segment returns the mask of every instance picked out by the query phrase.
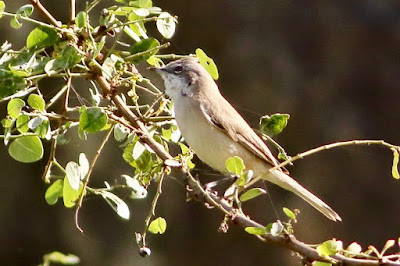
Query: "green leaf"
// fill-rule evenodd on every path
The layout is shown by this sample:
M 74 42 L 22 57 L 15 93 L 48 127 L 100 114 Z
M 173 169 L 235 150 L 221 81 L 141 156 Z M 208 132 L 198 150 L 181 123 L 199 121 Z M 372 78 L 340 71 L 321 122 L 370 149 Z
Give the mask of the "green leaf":
M 317 246 L 316 250 L 320 256 L 328 256 L 336 254 L 337 250 L 337 245 L 336 240 L 330 240 L 323 242 L 321 245 Z
M 34 9 L 33 5 L 29 4 L 27 4 L 22 6 L 16 11 L 16 15 L 20 15 L 24 17 L 29 17 L 32 13 Z
M 65 177 L 63 183 L 63 196 L 64 206 L 68 208 L 74 207 L 82 191 L 82 186 L 77 190 L 71 187 L 70 183 L 67 177 Z
M 35 94 L 30 94 L 27 101 L 28 103 L 32 108 L 42 112 L 45 110 L 45 102 L 41 95 Z
M 12 118 L 16 119 L 20 114 L 22 109 L 25 105 L 25 102 L 22 100 L 18 98 L 14 98 L 10 100 L 7 106 L 7 111 L 9 116 Z
M 35 162 L 39 160 L 43 157 L 43 148 L 41 140 L 36 136 L 23 136 L 18 138 L 12 142 L 10 146 L 8 151 L 11 157 L 12 157 L 16 160 L 24 163 L 28 163 Z
M 18 117 L 16 121 L 16 126 L 17 130 L 21 133 L 26 133 L 29 129 L 28 124 L 30 120 L 29 116 L 24 114 L 19 116 Z
M 108 119 L 106 114 L 102 112 L 102 109 L 98 107 L 93 107 L 82 111 L 80 115 L 79 122 L 79 128 L 84 131 L 90 133 L 94 133 L 99 131 L 105 127 L 107 123 Z
M 393 178 L 398 179 L 400 178 L 400 176 L 398 170 L 399 157 L 399 153 L 398 153 L 397 149 L 392 148 L 393 154 L 393 159 L 392 170 L 392 174 Z
M 165 219 L 161 217 L 159 217 L 157 218 L 151 222 L 148 228 L 148 231 L 153 234 L 163 234 L 166 230 L 167 224 Z
M 49 265 L 55 263 L 55 264 L 68 265 L 75 265 L 80 263 L 80 258 L 72 254 L 68 254 L 66 255 L 60 252 L 56 251 L 55 251 L 48 254 L 44 255 L 43 260 L 44 258 L 44 262 L 43 265 Z
M 254 235 L 265 235 L 267 233 L 266 228 L 258 227 L 246 227 L 245 230 L 248 233 Z
M 259 188 L 253 188 L 243 193 L 240 197 L 240 201 L 243 202 L 247 201 L 256 197 L 260 195 L 268 193 L 263 189 Z
M 353 254 L 360 254 L 362 252 L 362 248 L 357 242 L 353 242 L 345 249 L 349 252 Z
M 8 128 L 12 126 L 13 124 L 13 119 L 9 118 L 5 118 L 1 120 L 1 123 L 4 128 Z
M 198 48 L 197 48 L 195 52 L 198 58 L 200 63 L 208 72 L 213 78 L 214 80 L 218 80 L 219 76 L 218 70 L 217 67 L 212 58 L 208 57 L 204 51 L 202 49 Z
M 169 39 L 174 35 L 176 27 L 176 23 L 174 18 L 167 12 L 162 12 L 158 17 L 156 24 L 157 28 L 160 33 L 164 38 Z
M 48 47 L 54 45 L 58 40 L 57 32 L 54 30 L 50 28 L 42 26 L 38 26 L 38 27 L 31 31 L 27 38 L 26 43 L 27 48 L 30 50 L 36 50 L 42 48 Z
M 45 197 L 46 202 L 50 205 L 55 205 L 58 200 L 58 198 L 62 197 L 63 193 L 63 181 L 64 180 L 60 179 L 58 180 L 57 180 L 46 190 Z
M 0 19 L 3 15 L 2 13 L 1 15 L 2 11 L 3 13 L 5 9 L 5 5 L 4 1 L 0 1 Z
M 225 165 L 226 165 L 226 169 L 231 173 L 235 174 L 236 175 L 241 175 L 243 172 L 245 168 L 245 166 L 242 158 L 238 157 L 239 156 L 235 156 L 227 159 Z
M 295 216 L 294 212 L 289 209 L 285 207 L 283 207 L 283 211 L 286 215 L 287 217 L 293 220 L 296 219 L 296 214 Z
M 144 145 L 138 140 L 135 144 L 132 152 L 132 156 L 133 160 L 137 160 L 143 153 L 146 149 Z
M 139 42 L 136 43 L 131 47 L 130 52 L 133 56 L 134 55 L 138 53 L 142 53 L 139 55 L 134 57 L 132 61 L 136 63 L 146 60 L 150 57 L 158 52 L 158 49 L 153 49 L 156 47 L 160 45 L 159 41 L 153 38 L 147 38 L 149 39 L 144 39 Z
M 121 124 L 117 124 L 114 128 L 114 136 L 115 140 L 116 140 L 120 142 L 124 140 L 127 136 L 130 130 Z
M 332 264 L 331 263 L 316 261 L 315 260 L 312 264 L 312 266 L 332 266 Z
M 82 11 L 77 14 L 75 19 L 75 23 L 78 28 L 84 28 L 82 27 L 86 26 L 87 20 L 87 13 Z
M 130 216 L 130 212 L 128 207 L 126 203 L 124 201 L 114 194 L 110 192 L 106 191 L 102 191 L 101 194 L 106 201 L 121 218 L 128 220 Z
M 288 120 L 291 116 L 287 114 L 281 114 L 277 113 L 270 116 L 266 115 L 260 118 L 260 128 L 261 132 L 270 136 L 274 136 L 277 135 L 282 132 L 285 127 L 287 126 Z
M 11 18 L 10 22 L 10 26 L 13 28 L 17 29 L 21 27 L 23 25 L 19 22 L 18 18 L 21 16 L 16 16 L 12 18 Z

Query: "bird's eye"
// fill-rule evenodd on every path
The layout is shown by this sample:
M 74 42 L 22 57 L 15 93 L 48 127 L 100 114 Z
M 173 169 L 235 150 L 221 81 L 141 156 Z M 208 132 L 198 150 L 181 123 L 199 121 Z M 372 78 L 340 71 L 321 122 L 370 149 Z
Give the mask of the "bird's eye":
M 177 74 L 181 73 L 183 69 L 184 68 L 180 65 L 176 66 L 174 69 L 174 73 Z

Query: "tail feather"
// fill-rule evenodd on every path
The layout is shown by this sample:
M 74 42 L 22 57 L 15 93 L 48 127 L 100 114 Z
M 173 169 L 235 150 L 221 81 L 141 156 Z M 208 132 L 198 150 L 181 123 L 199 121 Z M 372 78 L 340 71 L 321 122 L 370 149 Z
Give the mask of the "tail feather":
M 341 217 L 329 206 L 324 202 L 301 185 L 296 181 L 286 174 L 282 172 L 277 170 L 270 173 L 263 178 L 266 180 L 294 193 L 299 196 L 323 214 L 328 218 L 334 221 L 342 221 Z

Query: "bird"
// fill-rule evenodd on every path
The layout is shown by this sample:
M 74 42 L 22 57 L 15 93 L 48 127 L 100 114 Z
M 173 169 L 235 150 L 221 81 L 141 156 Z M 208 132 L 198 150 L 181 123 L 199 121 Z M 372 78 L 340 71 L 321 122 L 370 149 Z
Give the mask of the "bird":
M 297 182 L 280 168 L 269 170 L 279 164 L 277 160 L 264 142 L 237 111 L 220 92 L 217 84 L 196 57 L 185 57 L 178 60 L 172 61 L 164 66 L 157 68 L 149 68 L 160 75 L 164 82 L 165 92 L 173 102 L 176 123 L 185 141 L 195 152 L 199 159 L 212 168 L 224 174 L 229 174 L 225 164 L 227 159 L 236 156 L 242 158 L 246 169 L 252 170 L 254 177 L 259 177 L 270 182 L 299 196 L 332 221 L 341 221 L 341 217 L 328 205 Z

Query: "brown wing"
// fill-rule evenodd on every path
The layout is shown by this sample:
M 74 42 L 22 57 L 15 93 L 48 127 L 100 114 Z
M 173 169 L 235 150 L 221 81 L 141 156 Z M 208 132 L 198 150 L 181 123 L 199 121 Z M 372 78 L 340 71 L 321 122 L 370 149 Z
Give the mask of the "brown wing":
M 243 118 L 229 103 L 222 95 L 217 95 L 221 97 L 218 102 L 214 99 L 203 104 L 201 108 L 208 121 L 225 133 L 229 135 L 232 139 L 240 143 L 259 158 L 267 162 L 273 166 L 278 166 L 278 162 L 264 142 L 253 130 Z M 222 120 L 221 117 L 230 118 Z

